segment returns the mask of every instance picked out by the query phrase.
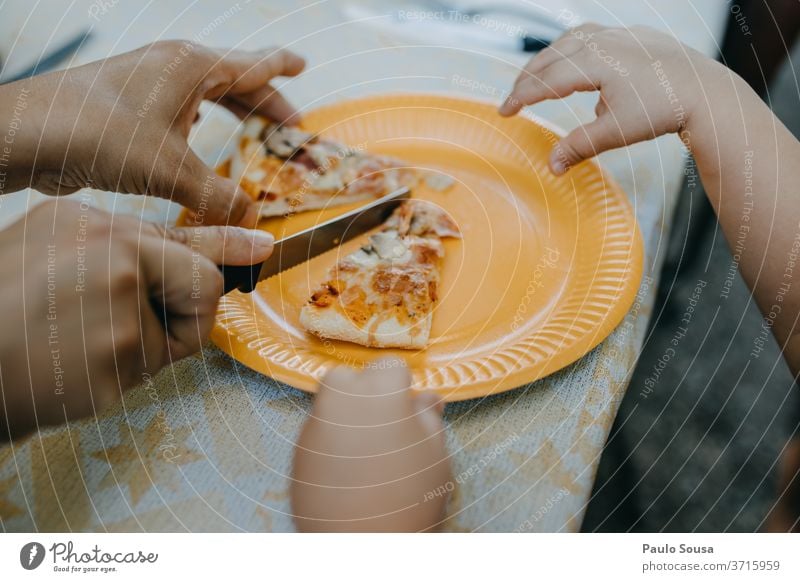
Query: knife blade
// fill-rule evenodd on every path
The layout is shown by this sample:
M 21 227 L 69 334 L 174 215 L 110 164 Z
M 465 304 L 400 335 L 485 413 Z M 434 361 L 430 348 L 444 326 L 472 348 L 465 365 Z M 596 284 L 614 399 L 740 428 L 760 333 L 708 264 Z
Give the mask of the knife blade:
M 344 243 L 382 224 L 399 205 L 402 201 L 410 198 L 410 189 L 402 188 L 368 204 L 275 242 L 272 255 L 265 262 L 244 266 L 220 266 L 224 281 L 224 295 L 234 290 L 249 293 L 253 291 L 258 282 L 273 276 L 283 271 L 307 261 Z

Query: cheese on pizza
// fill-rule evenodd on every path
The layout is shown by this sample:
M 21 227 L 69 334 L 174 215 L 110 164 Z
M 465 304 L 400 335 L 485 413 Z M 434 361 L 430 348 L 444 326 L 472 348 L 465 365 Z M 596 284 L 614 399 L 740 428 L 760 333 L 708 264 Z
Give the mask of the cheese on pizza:
M 347 341 L 371 347 L 417 349 L 425 347 L 429 341 L 434 306 L 438 299 L 441 262 L 445 253 L 441 237 L 461 237 L 458 228 L 449 216 L 432 204 L 415 200 L 402 204 L 385 224 L 383 230 L 371 236 L 368 243 L 342 260 L 330 270 L 327 281 L 318 287 L 301 311 L 300 320 L 305 329 L 323 338 Z
M 231 177 L 260 204 L 260 215 L 264 217 L 286 215 L 297 212 L 379 198 L 402 187 L 413 187 L 418 181 L 417 173 L 402 162 L 391 157 L 370 154 L 361 150 L 290 127 L 280 126 L 258 117 L 250 117 L 245 122 L 236 153 L 231 160 Z

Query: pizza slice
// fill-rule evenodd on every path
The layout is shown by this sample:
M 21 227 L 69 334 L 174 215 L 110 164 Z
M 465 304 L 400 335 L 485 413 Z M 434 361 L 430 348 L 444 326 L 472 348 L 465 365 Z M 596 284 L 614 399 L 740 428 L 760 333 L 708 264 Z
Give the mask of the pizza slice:
M 290 215 L 297 212 L 377 199 L 402 187 L 413 187 L 418 181 L 417 172 L 399 160 L 391 157 L 371 154 L 358 147 L 353 147 L 303 131 L 295 127 L 280 126 L 259 117 L 250 117 L 245 122 L 237 150 L 231 160 L 230 175 L 255 201 L 260 202 L 260 215 L 264 217 Z
M 368 243 L 342 260 L 330 270 L 327 280 L 318 287 L 300 313 L 300 322 L 305 329 L 323 338 L 347 341 L 371 347 L 416 349 L 425 347 L 429 341 L 433 309 L 438 299 L 441 262 L 445 254 L 441 237 L 461 237 L 457 226 L 446 213 L 431 203 L 415 200 L 403 203 L 387 221 L 381 231 L 371 236 Z

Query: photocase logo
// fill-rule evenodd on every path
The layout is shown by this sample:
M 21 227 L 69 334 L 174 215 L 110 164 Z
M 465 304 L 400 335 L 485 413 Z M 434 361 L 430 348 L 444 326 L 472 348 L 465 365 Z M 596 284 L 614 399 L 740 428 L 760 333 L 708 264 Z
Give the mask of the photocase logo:
M 23 568 L 27 570 L 33 570 L 40 566 L 45 557 L 45 549 L 43 545 L 37 542 L 30 542 L 23 546 L 20 552 L 20 562 Z

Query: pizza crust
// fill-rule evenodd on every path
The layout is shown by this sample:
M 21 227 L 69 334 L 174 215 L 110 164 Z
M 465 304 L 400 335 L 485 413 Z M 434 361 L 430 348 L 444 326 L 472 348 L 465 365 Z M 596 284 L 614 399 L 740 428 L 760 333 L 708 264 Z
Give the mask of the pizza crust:
M 307 305 L 301 310 L 300 323 L 308 331 L 324 339 L 336 340 L 354 343 L 370 347 L 385 348 L 422 349 L 428 344 L 432 319 L 432 314 L 427 314 L 422 320 L 418 321 L 413 329 L 403 325 L 395 317 L 381 321 L 375 315 L 364 327 L 358 326 L 344 314 L 337 310 Z

